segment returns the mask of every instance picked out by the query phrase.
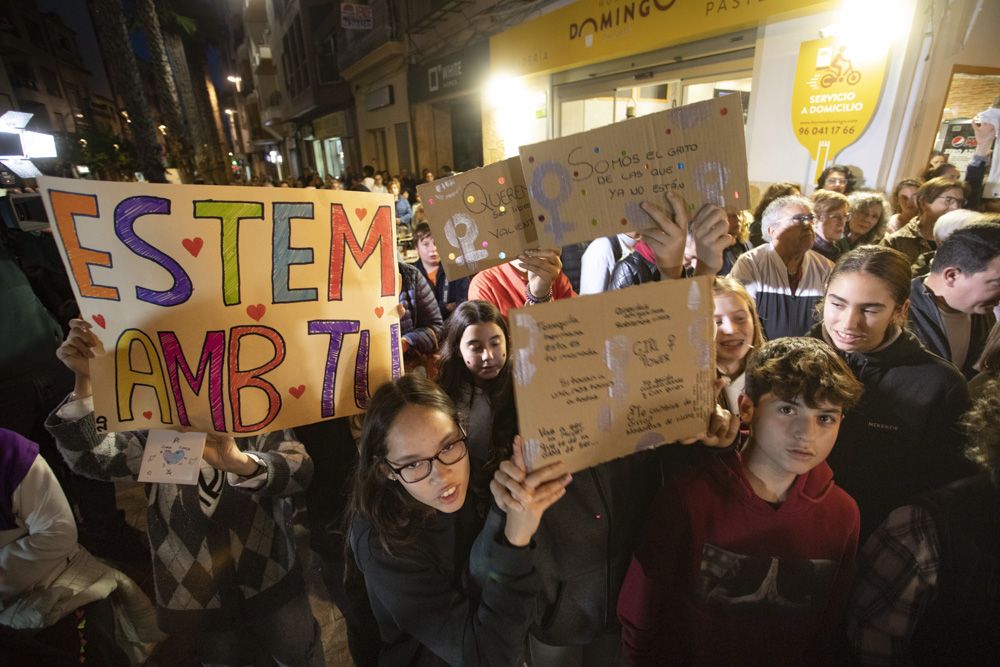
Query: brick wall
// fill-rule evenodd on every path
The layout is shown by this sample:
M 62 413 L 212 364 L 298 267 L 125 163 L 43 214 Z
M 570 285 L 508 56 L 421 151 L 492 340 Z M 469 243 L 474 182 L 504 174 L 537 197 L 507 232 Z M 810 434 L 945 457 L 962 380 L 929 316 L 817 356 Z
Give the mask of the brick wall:
M 1000 75 L 954 74 L 950 89 L 946 99 L 943 117 L 945 121 L 961 118 L 971 118 L 991 105 L 1000 95 Z

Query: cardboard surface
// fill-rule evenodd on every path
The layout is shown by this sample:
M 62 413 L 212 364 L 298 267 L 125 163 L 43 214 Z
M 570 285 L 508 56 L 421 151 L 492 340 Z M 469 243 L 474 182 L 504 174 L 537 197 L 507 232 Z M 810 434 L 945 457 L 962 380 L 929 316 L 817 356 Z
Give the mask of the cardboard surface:
M 515 395 L 527 466 L 530 470 L 560 459 L 573 472 L 654 446 L 690 437 L 705 430 L 715 405 L 715 352 L 711 276 L 692 279 L 665 281 L 513 310 L 510 317 L 514 359 Z
M 664 202 L 667 191 L 674 190 L 683 195 L 692 211 L 709 202 L 733 210 L 749 207 L 749 183 L 741 101 L 739 95 L 728 95 L 553 140 L 520 147 L 521 162 L 535 218 L 539 247 L 557 247 L 653 225 L 652 220 L 639 206 L 644 201 Z
M 101 348 L 91 363 L 96 419 L 101 430 L 126 430 L 187 427 L 199 431 L 249 435 L 362 412 L 373 389 L 400 373 L 399 321 L 395 308 L 399 291 L 393 203 L 391 195 L 322 190 L 118 183 L 39 177 L 43 200 L 82 314 L 100 340 Z
M 478 271 L 510 261 L 525 249 L 539 247 L 526 187 L 519 159 L 515 157 L 417 187 L 435 242 L 449 280 L 472 275 Z

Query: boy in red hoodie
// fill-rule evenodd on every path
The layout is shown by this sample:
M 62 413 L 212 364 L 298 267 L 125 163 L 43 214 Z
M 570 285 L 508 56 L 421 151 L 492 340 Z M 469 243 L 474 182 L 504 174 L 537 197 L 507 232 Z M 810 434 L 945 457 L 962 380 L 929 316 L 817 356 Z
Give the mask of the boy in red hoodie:
M 843 414 L 859 399 L 863 389 L 844 362 L 827 346 L 809 338 L 780 338 L 752 352 L 746 367 L 746 386 L 738 402 L 742 420 L 751 426 L 751 437 L 743 451 L 717 455 L 662 490 L 651 508 L 648 530 L 630 566 L 617 603 L 625 653 L 634 665 L 692 664 L 701 665 L 813 665 L 833 662 L 833 644 L 849 595 L 859 530 L 859 512 L 854 500 L 834 484 L 831 470 L 825 461 L 836 440 Z

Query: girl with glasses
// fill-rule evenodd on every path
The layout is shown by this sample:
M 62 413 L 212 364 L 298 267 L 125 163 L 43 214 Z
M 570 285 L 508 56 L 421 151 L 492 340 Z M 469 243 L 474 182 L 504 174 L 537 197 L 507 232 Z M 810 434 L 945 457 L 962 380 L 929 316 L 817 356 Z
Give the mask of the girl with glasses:
M 370 400 L 360 436 L 360 460 L 355 473 L 350 526 L 350 545 L 356 565 L 364 577 L 368 598 L 382 637 L 379 665 L 518 665 L 523 655 L 528 627 L 534 619 L 538 586 L 532 538 L 546 509 L 564 495 L 570 477 L 557 462 L 526 475 L 523 501 L 501 513 L 497 508 L 486 512 L 488 494 L 473 483 L 465 434 L 454 403 L 437 385 L 423 377 L 408 375 L 381 387 Z M 519 439 L 509 464 L 524 472 Z M 474 582 L 468 573 L 473 564 L 490 575 Z

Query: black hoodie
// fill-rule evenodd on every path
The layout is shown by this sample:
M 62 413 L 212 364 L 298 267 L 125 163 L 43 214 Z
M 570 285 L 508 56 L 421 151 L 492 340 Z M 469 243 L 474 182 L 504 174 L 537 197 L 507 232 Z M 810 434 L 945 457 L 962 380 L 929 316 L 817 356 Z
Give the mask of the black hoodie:
M 893 509 L 906 503 L 915 495 L 941 486 L 975 472 L 974 466 L 963 457 L 964 440 L 957 422 L 970 403 L 966 381 L 954 365 L 926 350 L 912 333 L 903 329 L 890 344 L 870 353 L 845 353 L 837 351 L 866 389 L 858 406 L 848 413 L 841 426 L 837 442 L 828 459 L 839 486 L 856 500 L 861 512 L 861 543 Z M 821 323 L 809 332 L 814 337 L 826 341 Z

